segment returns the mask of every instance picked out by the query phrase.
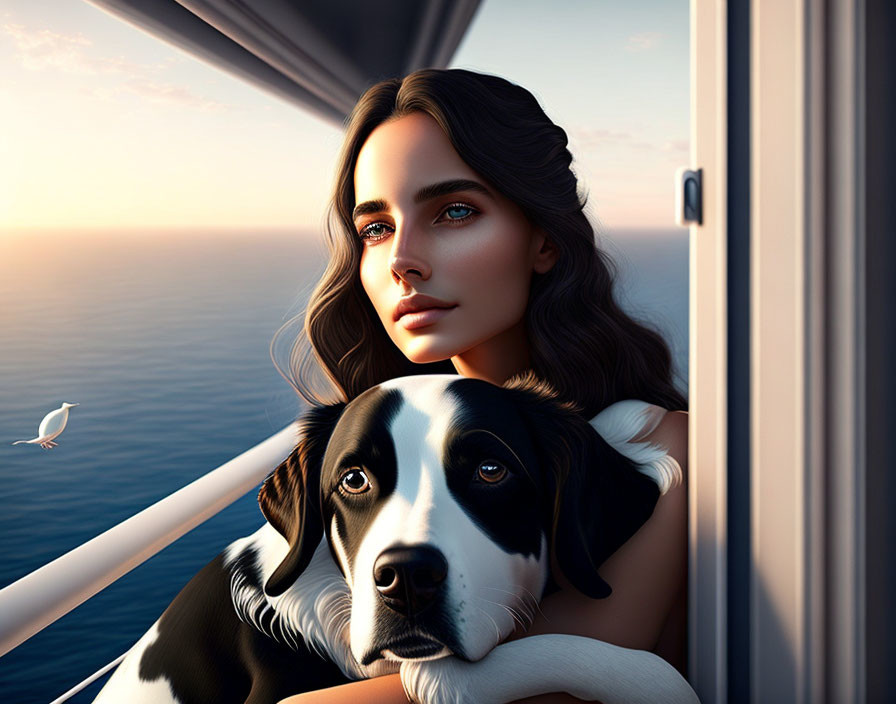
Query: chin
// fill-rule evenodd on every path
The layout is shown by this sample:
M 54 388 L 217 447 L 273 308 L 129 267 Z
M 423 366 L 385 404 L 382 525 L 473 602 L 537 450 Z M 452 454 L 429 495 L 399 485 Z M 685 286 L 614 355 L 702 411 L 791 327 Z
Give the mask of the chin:
M 397 345 L 404 355 L 412 362 L 418 364 L 424 364 L 445 361 L 463 352 L 456 343 L 452 344 L 445 340 L 429 340 L 421 338 L 411 340 L 403 340 Z

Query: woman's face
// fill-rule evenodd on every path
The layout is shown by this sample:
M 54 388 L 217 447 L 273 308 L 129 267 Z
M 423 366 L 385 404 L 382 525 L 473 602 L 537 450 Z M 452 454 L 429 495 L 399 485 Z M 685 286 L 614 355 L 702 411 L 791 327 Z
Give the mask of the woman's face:
M 354 174 L 356 205 L 354 216 L 355 228 L 363 242 L 360 270 L 361 282 L 390 338 L 412 362 L 423 363 L 451 358 L 461 372 L 460 360 L 490 370 L 521 355 L 529 362 L 523 321 L 533 271 L 546 272 L 554 262 L 554 249 L 511 201 L 502 196 L 461 159 L 436 121 L 426 113 L 414 113 L 381 125 L 372 132 L 359 153 Z

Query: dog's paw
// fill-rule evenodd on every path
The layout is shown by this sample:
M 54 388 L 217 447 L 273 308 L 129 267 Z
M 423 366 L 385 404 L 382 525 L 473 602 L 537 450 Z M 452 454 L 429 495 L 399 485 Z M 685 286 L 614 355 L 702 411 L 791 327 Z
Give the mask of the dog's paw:
M 522 639 L 498 645 L 483 658 L 474 662 L 467 661 L 451 656 L 429 661 L 403 661 L 400 670 L 401 680 L 409 699 L 418 704 L 502 704 L 530 696 L 561 690 L 552 685 L 552 676 L 540 669 L 537 642 L 530 638 Z

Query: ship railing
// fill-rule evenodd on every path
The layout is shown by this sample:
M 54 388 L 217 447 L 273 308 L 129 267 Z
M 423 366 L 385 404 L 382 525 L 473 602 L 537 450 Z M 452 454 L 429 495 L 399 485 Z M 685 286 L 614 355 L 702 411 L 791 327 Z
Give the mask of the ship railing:
M 253 489 L 290 454 L 298 439 L 298 427 L 294 422 L 260 443 L 131 517 L 0 590 L 0 657 L 21 644 L 102 590 L 188 532 L 216 514 Z M 124 654 L 55 700 L 53 704 L 64 701 L 104 674 L 123 658 Z

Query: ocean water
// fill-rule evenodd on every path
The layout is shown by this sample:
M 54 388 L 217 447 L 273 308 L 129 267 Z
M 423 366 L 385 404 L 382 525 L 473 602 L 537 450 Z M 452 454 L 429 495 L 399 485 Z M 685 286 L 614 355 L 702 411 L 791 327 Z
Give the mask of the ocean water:
M 269 346 L 276 329 L 301 310 L 324 265 L 323 247 L 307 232 L 81 232 L 0 233 L 0 587 L 5 586 L 146 507 L 281 429 L 295 418 L 303 406 L 269 359 Z M 154 621 L 190 577 L 234 539 L 251 532 L 262 522 L 253 491 L 0 660 L 0 701 L 25 704 L 50 701 L 126 650 Z M 611 232 L 602 241 L 620 267 L 619 294 L 626 308 L 664 333 L 672 348 L 680 387 L 687 387 L 687 233 L 681 230 Z M 79 403 L 53 450 L 10 442 L 34 437 L 41 417 L 64 401 Z M 91 702 L 102 680 L 69 701 Z

